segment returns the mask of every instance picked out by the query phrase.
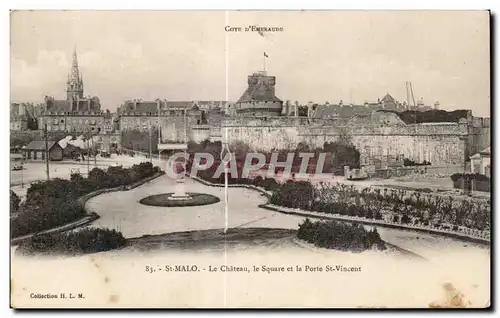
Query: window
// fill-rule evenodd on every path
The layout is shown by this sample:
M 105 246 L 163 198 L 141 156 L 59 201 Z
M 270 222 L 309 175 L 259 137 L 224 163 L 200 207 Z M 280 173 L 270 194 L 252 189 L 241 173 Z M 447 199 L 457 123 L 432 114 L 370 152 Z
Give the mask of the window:
M 61 119 L 60 122 L 61 124 L 64 123 L 64 119 Z

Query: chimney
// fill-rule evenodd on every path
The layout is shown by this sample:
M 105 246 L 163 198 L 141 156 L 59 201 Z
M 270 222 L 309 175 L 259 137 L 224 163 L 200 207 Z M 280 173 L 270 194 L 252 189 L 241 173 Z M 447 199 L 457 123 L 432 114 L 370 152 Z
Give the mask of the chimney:
M 21 116 L 25 115 L 25 105 L 24 103 L 20 103 L 18 109 L 18 115 Z

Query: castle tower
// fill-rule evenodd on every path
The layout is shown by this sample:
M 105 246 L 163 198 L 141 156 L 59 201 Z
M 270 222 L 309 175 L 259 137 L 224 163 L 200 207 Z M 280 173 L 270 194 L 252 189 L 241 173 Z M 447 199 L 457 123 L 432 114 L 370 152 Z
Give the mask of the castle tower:
M 237 103 L 237 111 L 239 116 L 280 116 L 283 109 L 283 101 L 275 96 L 275 88 L 276 78 L 273 76 L 268 76 L 266 71 L 261 71 L 248 76 L 248 87 L 240 98 Z
M 83 92 L 84 94 L 83 85 L 83 78 L 80 74 L 78 66 L 78 63 L 76 49 L 75 47 L 73 54 L 72 61 L 72 66 L 68 75 L 67 86 L 66 93 L 67 91 L 67 100 L 70 105 L 70 109 L 73 111 L 78 111 L 78 100 L 83 98 Z

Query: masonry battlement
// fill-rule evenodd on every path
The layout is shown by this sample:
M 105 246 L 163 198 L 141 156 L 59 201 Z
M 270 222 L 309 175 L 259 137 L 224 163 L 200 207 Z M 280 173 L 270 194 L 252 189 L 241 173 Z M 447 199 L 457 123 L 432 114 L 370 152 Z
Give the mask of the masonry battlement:
M 467 125 L 461 124 L 453 124 L 445 123 L 441 125 L 435 125 L 429 126 L 420 124 L 403 126 L 399 125 L 393 126 L 367 125 L 350 125 L 330 127 L 315 127 L 301 126 L 297 127 L 299 135 L 338 135 L 342 133 L 346 133 L 351 136 L 363 135 L 364 136 L 377 136 L 375 135 L 392 136 L 466 136 L 468 133 Z
M 383 120 L 379 117 L 363 118 L 348 118 L 327 119 L 302 117 L 268 116 L 266 117 L 244 117 L 240 118 L 236 117 L 226 118 L 222 121 L 221 126 L 234 128 L 243 127 L 256 129 L 261 128 L 284 128 L 289 127 L 296 128 L 301 135 L 338 135 L 341 130 L 353 135 L 398 135 L 402 136 L 417 135 L 468 135 L 468 123 L 440 123 L 406 124 L 401 121 L 397 121 Z

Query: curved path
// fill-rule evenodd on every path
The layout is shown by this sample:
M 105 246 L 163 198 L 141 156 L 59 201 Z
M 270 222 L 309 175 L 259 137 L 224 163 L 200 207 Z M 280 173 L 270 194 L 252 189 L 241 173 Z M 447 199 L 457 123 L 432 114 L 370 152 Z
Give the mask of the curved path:
M 254 246 L 216 249 L 175 249 L 170 248 L 138 249 L 134 246 L 125 249 L 67 258 L 39 259 L 34 263 L 31 258 L 13 257 L 12 273 L 13 293 L 19 304 L 29 302 L 29 292 L 74 290 L 85 294 L 86 299 L 71 303 L 54 300 L 50 303 L 65 306 L 85 304 L 94 307 L 122 306 L 183 307 L 189 306 L 202 307 L 325 307 L 348 306 L 427 307 L 430 302 L 447 303 L 450 294 L 444 294 L 443 287 L 447 282 L 466 296 L 473 306 L 484 306 L 490 295 L 489 249 L 445 237 L 378 227 L 379 233 L 385 241 L 420 255 L 429 261 L 421 261 L 373 251 L 358 253 L 317 250 L 295 244 L 290 238 L 258 241 Z M 224 227 L 224 202 L 198 207 L 166 208 L 141 205 L 138 200 L 149 195 L 174 191 L 175 183 L 167 176 L 163 176 L 129 191 L 102 194 L 87 201 L 87 206 L 102 216 L 90 226 L 113 228 L 121 231 L 127 238 L 192 230 L 219 229 Z M 267 199 L 255 191 L 241 188 L 229 188 L 229 227 L 257 228 L 261 227 L 297 229 L 303 217 L 287 215 L 259 208 Z M 270 274 L 262 272 L 249 274 L 220 272 L 208 274 L 206 268 L 222 264 L 241 266 L 316 266 L 337 265 L 359 267 L 363 269 L 356 273 L 298 271 Z M 166 265 L 197 265 L 204 270 L 198 273 L 146 273 L 144 267 L 154 265 L 161 266 Z M 205 186 L 188 179 L 186 183 L 186 191 L 209 193 L 223 198 L 223 188 Z M 38 301 L 31 306 L 42 303 Z
M 174 191 L 175 181 L 165 175 L 130 191 L 109 193 L 95 197 L 88 201 L 86 206 L 102 216 L 91 225 L 94 226 L 112 228 L 120 230 L 126 238 L 193 230 L 219 229 L 224 227 L 224 215 L 223 188 L 206 186 L 190 179 L 186 180 L 186 191 L 206 193 L 212 194 L 221 198 L 221 202 L 207 206 L 171 208 L 146 206 L 139 203 L 140 199 L 150 195 Z M 441 262 L 450 257 L 458 257 L 467 259 L 468 255 L 474 259 L 484 261 L 484 257 L 489 258 L 489 248 L 442 236 L 381 227 L 377 227 L 381 237 L 387 242 L 437 262 Z M 288 215 L 260 208 L 257 206 L 266 202 L 266 198 L 256 191 L 242 188 L 229 188 L 229 227 L 260 227 L 294 229 L 298 229 L 298 224 L 303 221 L 305 217 Z

